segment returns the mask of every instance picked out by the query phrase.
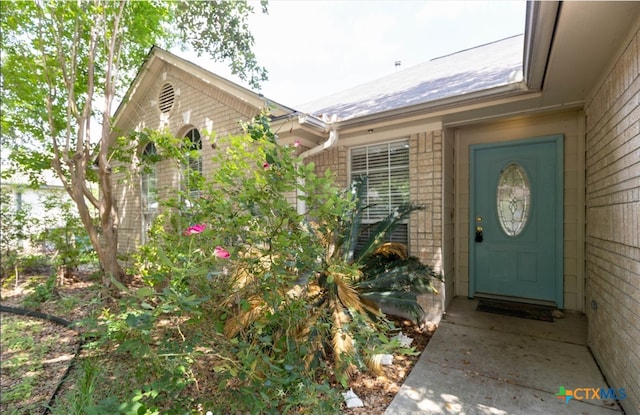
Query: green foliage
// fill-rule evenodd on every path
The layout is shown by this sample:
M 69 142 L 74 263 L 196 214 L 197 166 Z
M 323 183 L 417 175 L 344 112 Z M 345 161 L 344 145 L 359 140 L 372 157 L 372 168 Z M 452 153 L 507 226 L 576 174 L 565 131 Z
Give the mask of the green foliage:
M 58 400 L 51 410 L 52 415 L 85 415 L 91 412 L 91 408 L 96 407 L 95 398 L 98 392 L 100 379 L 102 371 L 98 363 L 92 358 L 87 358 L 80 361 L 76 366 L 76 370 L 79 375 L 76 382 L 72 385 L 70 391 L 66 393 L 62 401 Z
M 43 171 L 52 170 L 60 177 L 77 206 L 80 217 L 105 273 L 104 284 L 108 285 L 108 274 L 121 280 L 123 273 L 117 259 L 118 225 L 112 192 L 110 154 L 116 145 L 111 116 L 114 102 L 121 98 L 153 45 L 168 47 L 177 44 L 191 47 L 199 54 L 207 54 L 216 60 L 227 62 L 235 74 L 257 88 L 266 78 L 266 70 L 259 66 L 251 49 L 254 42 L 247 23 L 254 9 L 247 1 L 94 1 L 0 1 L 0 23 L 2 59 L 1 96 L 2 126 L 2 148 L 9 153 L 12 166 L 25 173 L 35 182 Z M 102 197 L 96 197 L 89 189 L 88 182 L 98 182 Z M 100 214 L 99 227 L 92 222 L 92 207 Z M 96 119 L 101 124 L 99 128 L 91 128 Z M 266 2 L 262 1 L 262 11 L 266 13 Z
M 34 291 L 28 294 L 23 301 L 23 305 L 28 308 L 39 308 L 40 305 L 45 302 L 53 299 L 56 295 L 56 276 L 54 275 L 47 278 L 44 283 L 39 283 L 34 287 Z
M 0 192 L 0 255 L 2 258 L 2 279 L 13 275 L 16 279 L 15 271 L 18 267 L 20 258 L 24 255 L 24 242 L 28 240 L 31 226 L 31 216 L 28 207 L 23 207 L 19 209 L 12 203 L 11 199 L 13 195 L 11 191 L 3 189 Z
M 91 245 L 86 231 L 71 201 L 61 199 L 59 195 L 50 195 L 43 202 L 46 214 L 39 221 L 43 230 L 32 240 L 40 244 L 41 249 L 48 255 L 51 264 L 59 270 L 58 274 L 66 277 L 82 265 L 93 264 L 97 263 L 97 256 Z
M 146 245 L 140 248 L 131 272 L 140 276 L 143 284 L 132 290 L 120 284 L 122 295 L 118 311 L 105 311 L 100 319 L 103 347 L 111 347 L 131 361 L 132 381 L 126 395 L 99 402 L 102 412 L 135 410 L 139 413 L 182 413 L 186 407 L 217 413 L 337 413 L 340 399 L 336 385 L 346 386 L 354 370 L 377 370 L 377 353 L 411 353 L 392 338 L 395 329 L 374 304 L 358 292 L 357 282 L 364 284 L 363 272 L 365 261 L 354 261 L 347 253 L 357 238 L 359 192 L 341 191 L 333 184 L 330 171 L 317 177 L 314 164 L 303 164 L 294 147 L 280 145 L 264 114 L 247 126 L 247 135 L 218 139 L 218 151 L 211 162 L 216 166 L 209 180 L 200 180 L 199 195 L 184 191 L 177 199 L 165 201 L 166 206 L 153 225 Z M 145 132 L 145 139 L 152 140 L 166 154 L 176 150 L 162 147 L 172 141 L 161 135 Z M 301 189 L 308 212 L 301 216 L 292 201 Z M 371 243 L 379 244 L 398 218 L 389 219 Z M 218 386 L 215 391 L 198 389 L 201 378 Z M 376 258 L 375 251 L 366 251 L 366 259 Z

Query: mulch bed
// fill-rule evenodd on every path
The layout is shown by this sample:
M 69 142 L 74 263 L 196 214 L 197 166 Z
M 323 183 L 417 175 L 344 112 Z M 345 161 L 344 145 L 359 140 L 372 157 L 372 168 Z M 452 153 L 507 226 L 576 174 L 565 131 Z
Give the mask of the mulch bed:
M 358 373 L 351 381 L 349 385 L 357 396 L 363 401 L 364 407 L 358 408 L 344 409 L 344 414 L 357 414 L 378 415 L 383 414 L 399 390 L 435 331 L 437 326 L 419 327 L 410 321 L 401 319 L 394 319 L 396 326 L 401 328 L 405 335 L 413 339 L 411 346 L 419 353 L 415 355 L 408 355 L 394 356 L 392 365 L 384 366 L 384 374 L 380 376 Z
M 397 327 L 401 328 L 404 334 L 414 340 L 411 345 L 416 351 L 417 355 L 395 355 L 391 366 L 383 366 L 384 373 L 380 376 L 363 373 L 356 373 L 348 384 L 363 402 L 365 407 L 348 409 L 344 407 L 344 414 L 363 414 L 372 415 L 383 414 L 397 393 L 435 331 L 436 327 L 419 327 L 405 319 L 393 319 Z M 12 410 L 17 414 L 41 413 L 51 397 L 73 357 L 77 346 L 78 336 L 73 330 L 45 320 L 38 321 L 44 327 L 37 335 L 43 337 L 56 336 L 61 340 L 55 342 L 55 346 L 49 349 L 44 360 L 44 373 L 38 374 L 39 380 L 33 384 L 30 398 L 21 403 L 0 401 L 0 414 Z M 2 290 L 2 305 L 20 307 L 22 299 L 30 291 L 22 285 Z M 65 286 L 57 288 L 61 295 L 70 294 L 82 296 L 91 284 L 82 277 L 65 281 Z M 11 374 L 3 369 L 0 373 L 1 397 L 26 374 Z M 81 308 L 70 312 L 62 317 L 75 321 L 81 319 L 88 310 Z M 55 302 L 43 304 L 40 311 L 56 315 Z M 23 316 L 17 316 L 1 313 L 3 323 L 11 318 L 31 318 Z M 4 363 L 12 351 L 3 349 L 1 358 Z M 61 393 L 69 388 L 66 384 Z

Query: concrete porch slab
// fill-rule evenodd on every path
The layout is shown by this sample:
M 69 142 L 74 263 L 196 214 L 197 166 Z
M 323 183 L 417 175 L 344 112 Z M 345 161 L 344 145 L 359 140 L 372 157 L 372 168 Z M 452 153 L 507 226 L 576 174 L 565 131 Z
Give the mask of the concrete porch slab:
M 586 338 L 586 334 L 577 330 L 562 333 L 565 328 L 577 326 L 582 316 L 570 316 L 554 323 L 542 322 L 492 314 L 477 312 L 472 300 L 454 299 L 445 317 L 402 387 L 387 410 L 387 414 L 566 414 L 611 415 L 622 412 L 615 401 L 597 399 L 581 401 L 573 399 L 566 403 L 555 396 L 561 385 L 567 389 L 584 388 L 608 388 L 589 350 L 578 340 Z

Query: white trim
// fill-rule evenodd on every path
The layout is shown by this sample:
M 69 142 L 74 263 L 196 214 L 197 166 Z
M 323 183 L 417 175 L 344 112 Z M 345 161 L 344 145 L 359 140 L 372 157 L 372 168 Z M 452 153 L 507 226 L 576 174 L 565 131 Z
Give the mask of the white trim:
M 578 115 L 577 150 L 577 181 L 576 186 L 577 190 L 576 229 L 576 251 L 577 275 L 576 300 L 582 312 L 586 312 L 587 308 L 586 299 L 586 236 L 586 138 L 586 120 L 584 111 L 580 111 Z
M 435 122 L 416 123 L 412 125 L 404 126 L 400 128 L 392 128 L 368 129 L 374 131 L 363 130 L 350 136 L 341 129 L 340 145 L 347 147 L 354 147 L 363 146 L 388 142 L 390 136 L 401 137 L 405 137 L 397 140 L 408 139 L 411 135 L 424 132 L 433 131 L 438 131 L 442 130 L 442 124 L 439 120 Z

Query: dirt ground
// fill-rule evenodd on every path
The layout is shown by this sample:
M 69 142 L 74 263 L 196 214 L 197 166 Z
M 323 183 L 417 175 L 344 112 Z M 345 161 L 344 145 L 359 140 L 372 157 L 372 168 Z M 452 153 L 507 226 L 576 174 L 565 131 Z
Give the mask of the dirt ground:
M 38 358 L 41 362 L 37 366 L 38 373 L 25 373 L 18 370 L 6 370 L 5 364 L 0 372 L 1 395 L 3 396 L 25 376 L 33 376 L 28 399 L 9 402 L 4 399 L 0 400 L 0 413 L 20 414 L 41 413 L 41 409 L 35 412 L 34 408 L 42 408 L 47 404 L 64 373 L 75 352 L 78 339 L 77 333 L 63 326 L 46 321 L 22 316 L 17 316 L 2 312 L 0 316 L 4 324 L 15 318 L 37 320 L 41 328 L 28 334 L 35 344 L 49 344 Z M 384 374 L 380 376 L 359 373 L 350 381 L 350 387 L 364 403 L 363 408 L 344 409 L 344 414 L 366 414 L 371 415 L 382 414 L 391 402 L 435 331 L 435 327 L 421 328 L 406 320 L 393 319 L 405 335 L 413 339 L 412 345 L 418 354 L 394 356 L 392 365 L 384 366 Z M 76 308 L 67 307 L 62 316 L 60 308 L 61 299 L 94 295 L 95 291 L 90 290 L 91 283 L 82 277 L 66 279 L 62 286 L 57 287 L 57 293 L 55 298 L 42 304 L 38 311 L 58 316 L 73 321 L 81 318 L 87 313 L 85 300 L 77 303 L 83 305 Z M 22 307 L 23 298 L 33 290 L 33 279 L 26 279 L 18 284 L 6 284 L 2 287 L 0 304 L 12 307 Z M 17 351 L 2 346 L 0 361 L 7 362 Z M 25 371 L 30 371 L 30 365 L 24 364 Z
M 406 320 L 396 319 L 396 324 L 401 327 L 403 334 L 413 339 L 412 345 L 418 354 L 409 356 L 405 355 L 394 356 L 393 364 L 389 366 L 384 366 L 384 375 L 375 377 L 367 374 L 359 374 L 351 381 L 350 386 L 358 397 L 363 401 L 364 407 L 343 410 L 345 414 L 359 414 L 376 415 L 383 414 L 397 393 L 435 331 L 436 327 L 421 328 Z

